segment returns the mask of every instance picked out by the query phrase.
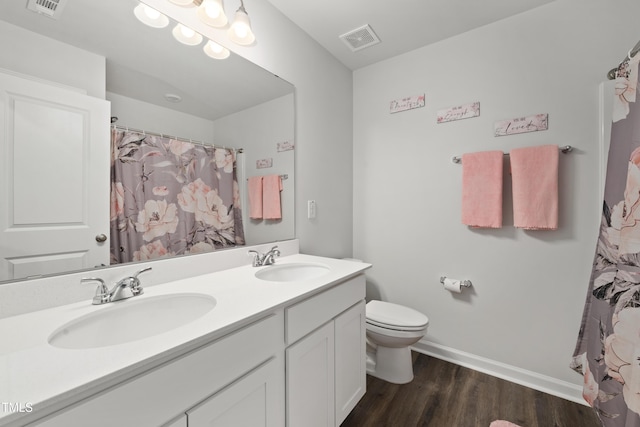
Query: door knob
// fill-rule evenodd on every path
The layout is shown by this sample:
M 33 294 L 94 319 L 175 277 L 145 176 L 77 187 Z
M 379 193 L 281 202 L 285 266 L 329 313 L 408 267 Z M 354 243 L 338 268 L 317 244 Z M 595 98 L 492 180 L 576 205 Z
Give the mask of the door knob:
M 106 241 L 107 240 L 107 236 L 104 234 L 100 234 L 95 237 L 95 239 L 96 241 L 101 243 Z

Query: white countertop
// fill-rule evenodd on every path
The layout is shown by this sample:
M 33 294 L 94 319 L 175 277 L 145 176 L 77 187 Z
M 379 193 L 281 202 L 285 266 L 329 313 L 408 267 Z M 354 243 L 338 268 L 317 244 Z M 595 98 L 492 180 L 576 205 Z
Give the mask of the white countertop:
M 268 267 L 244 266 L 145 288 L 144 295 L 118 302 L 101 305 L 92 305 L 90 300 L 7 318 L 0 321 L 0 402 L 33 406 L 33 412 L 57 410 L 78 399 L 89 395 L 187 352 L 260 318 L 276 309 L 305 298 L 369 268 L 370 264 L 299 254 L 277 258 L 276 265 L 291 263 L 317 263 L 329 267 L 329 272 L 319 277 L 299 282 L 271 282 L 258 279 L 254 276 L 257 271 Z M 56 348 L 47 343 L 49 336 L 62 325 L 81 316 L 135 300 L 174 293 L 200 293 L 212 296 L 217 300 L 215 308 L 195 321 L 160 334 L 132 342 L 104 347 L 77 350 Z M 0 406 L 0 426 L 20 424 L 16 421 L 28 413 L 5 412 Z

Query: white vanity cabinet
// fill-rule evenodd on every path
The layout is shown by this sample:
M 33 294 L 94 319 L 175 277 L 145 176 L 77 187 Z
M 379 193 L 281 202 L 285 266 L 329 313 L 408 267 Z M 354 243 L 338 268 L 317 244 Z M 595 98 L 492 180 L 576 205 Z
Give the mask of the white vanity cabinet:
M 129 426 L 142 427 L 198 427 L 213 426 L 254 427 L 288 427 L 339 426 L 363 395 L 366 388 L 365 315 L 365 279 L 362 273 L 349 279 L 338 281 L 321 291 L 311 290 L 267 310 L 261 315 L 246 319 L 241 325 L 229 326 L 224 335 L 219 334 L 207 341 L 203 337 L 201 344 L 192 343 L 188 349 L 171 349 L 111 375 L 101 383 L 88 383 L 73 395 L 61 395 L 46 414 L 41 409 L 10 426 L 50 427 L 90 426 L 95 427 Z M 125 343 L 121 351 L 128 351 Z
M 304 301 L 285 309 L 287 347 L 286 352 L 286 372 L 287 426 L 292 427 L 339 426 L 366 391 L 365 305 L 365 276 L 360 275 Z
M 259 406 L 263 426 L 282 426 L 284 422 L 284 401 L 283 312 L 279 311 L 213 342 L 117 385 L 95 396 L 29 425 L 43 427 L 89 426 L 93 427 L 134 426 L 138 427 L 184 426 L 185 418 L 175 418 L 184 413 L 190 427 L 207 425 L 206 420 L 256 412 Z M 213 406 L 217 407 L 213 413 L 209 408 Z

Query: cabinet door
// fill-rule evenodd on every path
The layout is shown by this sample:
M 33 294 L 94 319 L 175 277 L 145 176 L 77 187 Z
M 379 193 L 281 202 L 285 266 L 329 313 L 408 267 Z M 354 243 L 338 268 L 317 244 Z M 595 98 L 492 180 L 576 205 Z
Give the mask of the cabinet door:
M 336 425 L 340 425 L 365 393 L 366 389 L 366 344 L 365 335 L 366 331 L 365 302 L 361 301 L 337 317 L 334 322 L 335 328 L 335 399 Z
M 230 385 L 187 412 L 188 427 L 281 427 L 284 423 L 284 403 L 282 398 L 284 395 L 282 375 L 283 369 L 281 358 L 273 358 L 267 362 Z
M 287 427 L 326 427 L 335 425 L 334 386 L 334 325 L 332 321 L 317 330 L 290 347 L 286 351 Z

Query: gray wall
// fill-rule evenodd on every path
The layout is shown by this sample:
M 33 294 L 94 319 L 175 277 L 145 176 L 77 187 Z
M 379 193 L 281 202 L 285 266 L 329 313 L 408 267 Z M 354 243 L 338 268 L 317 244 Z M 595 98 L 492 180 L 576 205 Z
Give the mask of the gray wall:
M 0 68 L 27 75 L 79 89 L 90 96 L 105 99 L 106 71 L 106 63 L 104 57 L 74 47 L 39 35 L 8 23 L 0 20 L 0 51 L 4 54 L 0 55 Z M 82 74 L 76 71 L 83 70 Z
M 407 305 L 425 313 L 430 319 L 429 331 L 420 346 L 423 350 L 541 388 L 578 395 L 577 386 L 583 380 L 568 368 L 579 328 L 600 219 L 599 85 L 640 37 L 637 28 L 640 4 L 634 1 L 559 0 L 533 10 L 354 72 L 354 255 L 374 264 L 369 273 L 369 296 Z M 575 152 L 560 156 L 560 226 L 558 231 L 525 231 L 514 228 L 508 169 L 505 175 L 504 227 L 499 230 L 471 229 L 461 223 L 461 166 L 451 162 L 451 157 L 474 151 L 501 150 L 544 144 L 573 145 Z M 493 134 L 493 121 L 549 112 L 549 131 L 495 138 Z M 436 125 L 437 110 L 477 101 L 481 103 L 481 117 Z M 389 115 L 390 100 L 426 93 L 426 107 Z M 456 296 L 442 289 L 440 275 L 473 281 L 473 288 Z
M 243 226 L 247 245 L 295 238 L 295 225 L 294 210 L 295 172 L 294 151 L 277 152 L 277 143 L 287 141 L 294 144 L 295 115 L 294 110 L 294 95 L 290 94 L 214 121 L 214 140 L 223 145 L 244 148 L 244 154 L 238 155 L 238 161 L 242 164 L 238 182 L 242 187 Z M 250 219 L 248 214 L 250 209 L 246 180 L 252 176 L 263 176 L 272 174 L 286 175 L 287 179 L 282 179 L 283 188 L 280 193 L 282 213 L 282 218 L 278 220 Z M 272 167 L 257 169 L 256 160 L 272 158 Z

